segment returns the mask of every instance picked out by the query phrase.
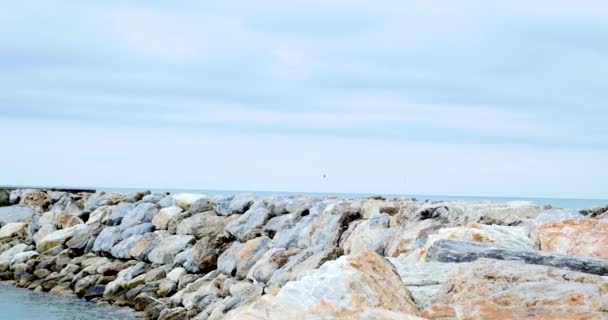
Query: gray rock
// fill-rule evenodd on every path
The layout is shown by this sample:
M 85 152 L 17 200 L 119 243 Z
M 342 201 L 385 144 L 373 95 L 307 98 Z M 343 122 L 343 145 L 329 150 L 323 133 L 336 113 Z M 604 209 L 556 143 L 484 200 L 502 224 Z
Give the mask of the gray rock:
M 193 214 L 201 212 L 210 211 L 212 210 L 212 206 L 208 198 L 204 197 L 199 199 L 198 199 L 192 203 L 188 210 L 188 214 Z
M 238 239 L 239 241 L 244 242 L 261 235 L 262 231 L 262 228 L 271 217 L 271 213 L 262 203 L 257 203 L 241 216 L 229 223 L 226 227 L 226 231 Z
M 233 242 L 231 246 L 219 258 L 217 264 L 217 270 L 225 274 L 241 278 L 245 278 L 250 269 L 270 248 L 272 240 L 267 237 L 258 237 L 260 238 L 252 239 L 245 243 Z
M 599 275 L 608 275 L 608 261 L 606 260 L 588 257 L 546 253 L 538 251 L 515 250 L 503 247 L 462 241 L 443 240 L 439 240 L 432 245 L 427 252 L 426 261 L 449 262 L 469 262 L 474 261 L 480 258 L 487 258 L 501 260 L 514 260 L 523 261 L 529 264 L 542 265 L 575 271 Z
M 172 263 L 176 255 L 185 249 L 187 245 L 194 241 L 194 237 L 187 235 L 172 235 L 162 239 L 158 245 L 148 254 L 148 258 L 152 263 L 163 264 L 168 264 Z
M 122 220 L 127 213 L 134 209 L 134 203 L 128 203 L 122 202 L 112 208 L 112 211 L 110 216 L 107 220 L 107 224 L 110 226 L 115 226 L 121 224 Z
M 234 196 L 230 196 L 219 199 L 216 205 L 216 211 L 218 215 L 227 216 L 235 214 L 241 214 L 247 211 L 252 204 L 254 200 L 254 196 L 250 195 L 238 195 Z
M 123 240 L 119 242 L 119 243 L 112 247 L 111 252 L 112 256 L 122 259 L 132 259 L 132 256 L 130 252 L 133 247 L 145 236 L 141 235 L 134 235 Z
M 153 223 L 141 223 L 143 224 L 136 225 L 127 229 L 123 232 L 122 233 L 122 238 L 125 239 L 135 235 L 142 235 L 149 232 L 152 232 L 154 228 L 152 224 Z
M 164 195 L 156 194 L 151 194 L 144 196 L 141 201 L 144 202 L 149 202 L 154 204 L 158 204 L 165 196 Z
M 158 208 L 155 204 L 146 202 L 142 202 L 137 205 L 134 209 L 130 211 L 124 216 L 120 225 L 120 228 L 124 230 L 139 224 L 152 222 L 154 215 L 158 212 Z
M 98 252 L 102 251 L 110 253 L 112 249 L 115 244 L 122 240 L 121 231 L 118 227 L 105 227 L 97 237 L 94 243 L 93 250 L 94 252 Z
M 180 253 L 176 255 L 174 261 L 173 260 L 174 265 L 183 266 L 188 272 L 193 273 L 197 273 L 200 271 L 197 264 L 193 261 L 194 255 L 194 248 L 189 248 Z

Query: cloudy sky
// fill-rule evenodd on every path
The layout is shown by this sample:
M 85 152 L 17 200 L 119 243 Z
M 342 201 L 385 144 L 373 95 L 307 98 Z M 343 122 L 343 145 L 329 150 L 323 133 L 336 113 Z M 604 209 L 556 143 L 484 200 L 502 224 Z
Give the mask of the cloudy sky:
M 264 1 L 105 1 L 38 1 L 6 4 L 0 14 L 0 133 L 2 138 L 0 184 L 294 191 L 608 198 L 608 4 L 604 1 L 442 1 L 414 0 L 375 2 L 350 0 Z

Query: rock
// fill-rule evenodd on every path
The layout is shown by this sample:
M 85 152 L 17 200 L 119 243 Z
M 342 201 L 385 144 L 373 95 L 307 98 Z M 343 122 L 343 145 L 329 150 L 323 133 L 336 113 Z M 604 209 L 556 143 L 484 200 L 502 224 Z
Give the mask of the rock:
M 186 270 L 183 268 L 177 267 L 172 270 L 167 274 L 166 278 L 171 281 L 175 283 L 178 283 L 181 276 L 185 275 L 186 274 Z
M 10 264 L 13 265 L 26 262 L 27 261 L 39 255 L 36 251 L 25 251 L 27 252 L 23 252 L 15 254 L 10 261 Z
M 61 228 L 66 228 L 71 227 L 75 225 L 84 223 L 78 216 L 70 214 L 71 213 L 62 213 L 55 216 L 57 225 Z
M 96 193 L 91 196 L 84 204 L 84 212 L 89 213 L 93 212 L 93 211 L 102 206 L 108 206 L 115 205 L 121 202 L 129 200 L 130 195 L 126 194 L 114 193 L 106 193 L 100 192 L 102 193 Z
M 138 204 L 124 216 L 120 224 L 120 229 L 125 230 L 129 228 L 143 223 L 147 223 L 152 222 L 154 215 L 158 212 L 158 208 L 155 204 L 144 202 Z
M 19 206 L 1 207 L 0 205 L 0 221 L 6 224 L 14 222 L 20 222 L 28 219 L 29 218 L 34 216 L 34 210 L 31 208 L 17 207 Z
M 272 239 L 266 237 L 260 237 L 248 241 L 244 244 L 237 242 L 233 242 L 231 246 L 219 257 L 217 264 L 217 270 L 225 274 L 241 278 L 245 278 L 250 269 L 264 254 L 270 247 Z
M 128 203 L 122 202 L 117 205 L 112 207 L 111 208 L 111 213 L 108 219 L 107 220 L 107 224 L 110 226 L 114 226 L 122 224 L 122 220 L 127 214 L 128 213 L 133 210 L 135 205 L 132 203 Z
M 193 235 L 199 239 L 209 236 L 215 236 L 223 232 L 226 225 L 226 218 L 215 215 L 213 212 L 206 212 L 202 213 L 199 213 L 192 216 L 181 221 L 177 226 L 176 232 L 180 235 Z
M 74 293 L 80 297 L 84 296 L 88 289 L 96 284 L 96 282 L 102 277 L 99 275 L 90 275 L 81 279 L 74 284 Z
M 8 270 L 11 261 L 14 257 L 16 255 L 23 252 L 27 251 L 29 247 L 25 244 L 18 244 L 5 251 L 0 254 L 0 272 L 4 272 L 4 271 Z
M 102 297 L 104 293 L 105 289 L 106 286 L 102 285 L 96 285 L 94 286 L 89 288 L 84 295 L 84 297 L 86 300 L 90 300 L 94 298 Z
M 188 210 L 191 206 L 195 202 L 200 199 L 205 198 L 205 196 L 200 194 L 182 193 L 177 193 L 179 194 L 174 194 L 173 193 L 172 198 L 174 205 L 181 207 L 184 210 Z
M 602 207 L 590 209 L 584 209 L 579 211 L 582 215 L 590 218 L 603 217 L 608 217 L 608 206 L 604 206 L 606 207 Z
M 86 222 L 87 224 L 100 223 L 105 224 L 110 217 L 113 211 L 114 207 L 112 206 L 101 206 L 90 213 L 89 218 Z
M 362 210 L 361 208 L 363 218 L 368 219 L 375 215 L 385 214 L 389 216 L 393 216 L 399 212 L 399 207 L 397 203 L 391 201 L 371 199 L 363 202 L 362 205 Z
M 246 212 L 253 203 L 255 196 L 242 194 L 243 195 L 239 195 L 224 197 L 219 199 L 216 205 L 216 210 L 217 214 L 223 216 L 227 216 L 235 214 L 242 214 Z
M 347 254 L 357 254 L 367 250 L 371 250 L 383 255 L 386 247 L 395 230 L 393 229 L 388 229 L 390 221 L 389 215 L 377 213 L 372 215 L 369 219 L 364 221 L 357 225 L 347 239 L 344 245 L 344 252 Z
M 37 244 L 37 249 L 36 249 L 39 253 L 43 253 L 48 250 L 52 248 L 57 246 L 62 245 L 72 238 L 73 236 L 89 232 L 89 228 L 84 224 L 80 224 L 72 227 L 56 231 L 49 234 L 42 238 Z
M 589 256 L 608 259 L 608 221 L 586 218 L 584 219 L 570 219 L 559 221 L 546 223 L 538 226 L 535 231 L 535 237 L 540 245 L 541 250 L 546 251 L 570 254 L 584 256 Z
M 203 197 L 194 201 L 188 209 L 188 214 L 193 214 L 201 212 L 212 211 L 213 209 L 212 205 L 207 197 Z
M 262 235 L 269 236 L 267 237 L 273 238 L 279 231 L 292 228 L 302 217 L 301 215 L 294 213 L 291 213 L 271 218 L 264 226 L 262 229 Z
M 291 257 L 301 252 L 301 250 L 297 248 L 286 249 L 280 248 L 273 248 L 268 251 L 258 260 L 254 264 L 247 275 L 247 279 L 257 282 L 268 283 L 275 272 L 287 264 Z
M 219 279 L 208 277 L 203 277 L 188 285 L 184 290 L 183 295 L 182 302 L 184 306 L 187 310 L 191 310 L 197 306 L 204 298 L 210 295 L 216 296 L 219 293 L 220 283 Z
M 523 261 L 530 264 L 542 265 L 582 272 L 599 275 L 608 275 L 608 261 L 596 258 L 571 256 L 560 254 L 552 254 L 535 251 L 514 250 L 509 248 L 470 242 L 445 240 L 439 240 L 430 247 L 426 255 L 426 261 L 449 262 L 469 262 L 474 261 L 480 258 L 486 258 L 502 260 L 514 260 Z
M 608 280 L 602 277 L 543 266 L 527 264 L 521 261 L 502 261 L 487 259 L 482 259 L 458 268 L 450 274 L 436 298 L 434 304 L 421 315 L 430 317 L 440 309 L 444 315 L 452 313 L 453 317 L 472 319 L 602 319 L 606 317 L 606 309 Z
M 153 231 L 153 227 L 152 223 L 141 223 L 143 224 L 136 225 L 125 230 L 121 235 L 123 239 L 126 239 L 134 235 L 142 235 Z
M 405 315 L 415 316 L 418 310 L 408 289 L 404 286 L 392 265 L 379 255 L 371 251 L 365 251 L 357 255 L 341 257 L 337 260 L 326 263 L 318 269 L 303 275 L 300 280 L 289 282 L 280 290 L 276 296 L 268 295 L 259 299 L 254 305 L 237 308 L 228 315 L 227 319 L 255 319 L 255 314 L 262 315 L 269 319 L 298 318 L 325 318 L 326 312 L 341 314 L 346 319 L 355 318 L 359 314 L 370 308 L 381 308 L 388 312 L 402 313 L 406 319 Z M 291 315 L 288 311 L 295 311 Z
M 110 253 L 115 244 L 122 240 L 121 231 L 118 227 L 105 227 L 97 237 L 94 243 L 93 250 L 95 252 L 101 252 L 101 251 L 105 252 Z
M 438 293 L 442 285 L 447 279 L 450 272 L 459 266 L 465 265 L 461 263 L 450 263 L 430 262 L 422 263 L 414 261 L 404 261 L 403 259 L 387 258 L 395 267 L 402 281 L 410 291 L 417 305 L 423 309 L 430 305 L 433 297 Z
M 35 243 L 39 243 L 43 238 L 49 234 L 54 232 L 58 230 L 56 228 L 53 224 L 47 224 L 45 225 L 44 225 L 39 229 L 37 231 L 32 237 Z
M 158 245 L 148 254 L 148 258 L 151 262 L 159 264 L 170 264 L 174 258 L 177 254 L 185 249 L 187 245 L 194 241 L 194 237 L 187 235 L 172 235 L 162 239 Z
M 155 228 L 159 230 L 168 230 L 168 225 L 170 220 L 178 215 L 183 212 L 183 208 L 176 206 L 172 206 L 170 207 L 162 208 L 153 218 L 152 222 Z
M 175 256 L 173 263 L 175 265 L 183 266 L 187 271 L 192 273 L 196 273 L 200 272 L 200 270 L 198 266 L 194 261 L 194 248 L 188 248 Z
M 99 223 L 94 224 L 86 225 L 86 230 L 83 228 L 82 232 L 74 235 L 71 239 L 66 242 L 67 247 L 72 249 L 81 250 L 85 250 L 90 243 L 94 243 L 94 239 L 100 234 L 104 227 Z
M 5 189 L 0 189 L 0 207 L 9 206 L 11 205 L 10 198 L 10 191 L 9 191 Z
M 530 250 L 534 248 L 534 241 L 528 236 L 529 232 L 528 227 L 518 226 L 485 225 L 483 224 L 473 223 L 468 226 L 453 227 L 440 229 L 428 235 L 425 247 L 427 250 L 437 241 L 444 239 L 465 241 L 495 244 L 504 247 L 516 250 Z
M 111 252 L 112 256 L 122 259 L 132 259 L 131 251 L 135 246 L 144 236 L 140 235 L 135 235 L 121 241 L 117 244 L 112 247 Z
M 164 279 L 160 281 L 158 289 L 156 293 L 160 298 L 169 296 L 173 293 L 174 293 L 177 287 L 177 283 L 167 279 Z
M 35 208 L 41 212 L 42 212 L 48 208 L 50 204 L 50 200 L 45 192 L 40 190 L 30 189 L 26 189 L 21 192 L 19 204 L 25 207 Z
M 148 254 L 160 243 L 161 237 L 156 233 L 148 233 L 139 238 L 130 249 L 129 254 L 135 259 L 142 261 L 148 258 Z
M 275 247 L 292 248 L 292 247 L 305 248 L 313 248 L 316 252 L 338 247 L 342 233 L 347 230 L 350 223 L 360 217 L 360 213 L 359 208 L 354 207 L 350 207 L 348 202 L 337 203 L 334 201 L 325 201 L 316 204 L 313 208 L 310 209 L 310 213 L 302 218 L 294 227 L 279 231 L 273 239 Z
M 0 229 L 0 242 L 8 240 L 12 240 L 13 238 L 17 238 L 24 239 L 26 235 L 27 225 L 26 223 L 14 222 L 12 223 L 8 223 L 1 228 Z
M 262 228 L 271 216 L 271 212 L 262 204 L 258 203 L 253 205 L 253 207 L 246 211 L 243 215 L 232 221 L 226 226 L 226 231 L 240 241 L 244 242 L 260 236 L 262 232 Z
M 164 198 L 164 195 L 158 194 L 151 194 L 144 196 L 141 201 L 144 202 L 148 202 L 152 203 L 157 204 Z
M 305 249 L 290 257 L 287 262 L 274 273 L 268 282 L 269 285 L 282 285 L 289 281 L 298 279 L 299 275 L 306 271 L 315 269 L 317 268 L 327 261 L 335 260 L 344 253 L 339 249 L 335 248 L 333 249 L 328 249 L 320 251 L 315 251 L 312 249 Z

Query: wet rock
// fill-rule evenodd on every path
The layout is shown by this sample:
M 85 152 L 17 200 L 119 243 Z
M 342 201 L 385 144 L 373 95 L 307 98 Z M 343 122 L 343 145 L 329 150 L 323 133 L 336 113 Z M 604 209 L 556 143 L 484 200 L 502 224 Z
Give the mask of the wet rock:
M 608 261 L 606 260 L 588 257 L 582 257 L 545 253 L 538 251 L 533 251 L 515 250 L 504 247 L 462 241 L 440 240 L 430 247 L 426 255 L 426 261 L 449 262 L 470 262 L 482 258 L 486 258 L 502 260 L 514 260 L 523 261 L 530 264 L 542 265 L 582 272 L 599 275 L 608 275 Z
M 17 238 L 24 239 L 26 235 L 27 227 L 27 223 L 14 222 L 12 223 L 8 223 L 0 228 L 0 242 L 10 240 Z
M 526 264 L 521 261 L 503 261 L 487 259 L 480 259 L 468 265 L 460 267 L 450 274 L 436 298 L 433 305 L 421 315 L 436 318 L 433 314 L 451 314 L 456 318 L 479 319 L 605 319 L 608 280 L 602 277 L 544 266 Z
M 152 222 L 155 228 L 159 230 L 167 230 L 168 228 L 169 221 L 183 212 L 183 208 L 176 206 L 172 206 L 170 207 L 162 208 L 153 218 Z
M 159 264 L 170 264 L 178 253 L 184 250 L 186 246 L 194 241 L 194 237 L 185 235 L 172 235 L 162 239 L 158 245 L 148 254 L 148 258 L 151 262 Z
M 240 241 L 244 242 L 260 236 L 262 232 L 262 228 L 271 217 L 271 213 L 262 203 L 256 203 L 241 216 L 229 223 L 226 227 L 226 231 Z
M 583 219 L 570 219 L 559 221 L 546 223 L 538 226 L 535 231 L 535 236 L 539 243 L 541 250 L 546 251 L 585 256 L 589 256 L 608 259 L 608 221 L 587 218 Z
M 241 278 L 245 278 L 250 269 L 264 254 L 270 247 L 272 239 L 265 237 L 260 237 L 255 239 L 250 240 L 245 243 L 234 242 L 219 258 L 218 261 L 217 270 L 225 274 Z
M 94 298 L 102 297 L 105 290 L 105 286 L 103 285 L 96 285 L 91 287 L 86 291 L 86 292 L 83 297 L 88 300 L 90 300 Z

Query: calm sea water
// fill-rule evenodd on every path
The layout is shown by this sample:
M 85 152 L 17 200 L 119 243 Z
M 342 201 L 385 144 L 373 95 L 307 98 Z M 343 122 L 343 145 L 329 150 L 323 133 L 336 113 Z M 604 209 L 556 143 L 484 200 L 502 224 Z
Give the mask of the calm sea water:
M 0 319 L 3 320 L 75 320 L 90 319 L 105 320 L 132 320 L 136 319 L 129 311 L 106 305 L 98 305 L 75 298 L 68 298 L 55 296 L 48 293 L 39 293 L 26 289 L 14 287 L 4 284 L 0 284 Z

